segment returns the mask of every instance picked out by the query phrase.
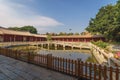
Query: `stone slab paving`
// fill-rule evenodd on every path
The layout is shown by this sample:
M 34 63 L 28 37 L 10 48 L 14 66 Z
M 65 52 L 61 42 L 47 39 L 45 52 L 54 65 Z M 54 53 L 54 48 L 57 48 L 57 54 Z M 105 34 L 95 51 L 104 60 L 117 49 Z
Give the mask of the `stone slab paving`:
M 77 79 L 67 75 L 57 72 L 41 67 L 31 64 L 17 60 L 7 57 L 0 55 L 0 80 L 77 80 Z

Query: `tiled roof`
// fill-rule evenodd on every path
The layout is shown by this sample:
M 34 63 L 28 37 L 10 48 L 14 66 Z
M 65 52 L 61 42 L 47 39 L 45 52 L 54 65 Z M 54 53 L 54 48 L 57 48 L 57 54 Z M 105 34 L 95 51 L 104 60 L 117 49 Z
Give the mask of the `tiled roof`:
M 48 37 L 45 35 L 35 34 L 31 34 L 35 37 Z
M 0 27 L 0 34 L 5 34 L 12 35 L 16 35 L 29 36 L 42 37 L 46 37 L 46 35 L 33 34 L 29 33 L 31 32 L 20 31 L 10 30 L 6 28 Z
M 20 31 L 11 30 L 4 28 L 0 27 L 0 34 L 8 34 L 17 35 L 21 35 L 30 36 L 32 34 L 30 32 L 26 32 Z
M 74 35 L 70 36 L 52 36 L 52 38 L 90 38 L 93 37 L 91 38 L 103 37 L 102 35 Z

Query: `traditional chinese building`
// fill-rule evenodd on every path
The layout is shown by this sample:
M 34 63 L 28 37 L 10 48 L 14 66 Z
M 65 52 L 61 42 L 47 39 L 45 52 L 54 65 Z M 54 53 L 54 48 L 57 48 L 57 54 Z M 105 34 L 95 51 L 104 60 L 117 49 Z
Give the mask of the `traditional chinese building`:
M 32 41 L 30 42 L 35 41 L 47 41 L 47 36 L 46 35 L 32 34 L 29 32 L 18 31 L 6 29 L 7 28 L 0 27 L 0 42 L 17 42 L 21 41 L 19 42 L 24 41 L 22 42 L 28 41 Z M 99 35 L 83 34 L 85 35 L 79 35 L 75 36 L 77 35 L 65 36 L 53 36 L 51 37 L 52 41 L 62 41 L 77 42 L 85 42 L 96 41 L 100 40 L 105 41 L 105 38 L 103 36 Z
M 105 41 L 105 38 L 103 36 L 99 35 L 76 35 L 78 36 L 74 35 L 70 35 L 72 36 L 52 36 L 52 40 L 55 41 L 62 41 L 75 42 L 86 42 L 95 41 L 99 41 L 100 40 Z
M 19 31 L 11 30 L 1 27 L 0 28 L 0 42 L 8 42 L 21 41 L 46 41 L 46 36 L 36 34 L 32 34 L 28 32 Z

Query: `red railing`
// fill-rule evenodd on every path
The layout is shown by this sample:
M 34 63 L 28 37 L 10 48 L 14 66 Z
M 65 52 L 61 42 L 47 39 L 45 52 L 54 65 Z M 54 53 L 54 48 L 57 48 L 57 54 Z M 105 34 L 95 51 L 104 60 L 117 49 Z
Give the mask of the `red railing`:
M 58 57 L 51 56 L 53 55 L 51 54 L 44 55 L 40 54 L 29 53 L 13 50 L 5 48 L 0 48 L 0 54 L 3 55 L 17 59 L 23 61 L 38 65 L 49 69 L 61 72 L 72 76 L 76 77 L 81 80 L 83 78 L 90 80 L 120 80 L 120 69 L 117 67 L 109 67 L 96 64 L 85 62 L 82 61 L 78 59 L 78 60 L 67 59 Z

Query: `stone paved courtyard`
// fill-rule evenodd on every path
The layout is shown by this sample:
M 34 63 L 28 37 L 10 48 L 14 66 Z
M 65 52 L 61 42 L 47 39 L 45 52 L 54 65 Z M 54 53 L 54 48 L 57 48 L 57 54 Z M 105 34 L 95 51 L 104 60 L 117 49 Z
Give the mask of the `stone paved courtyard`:
M 63 74 L 53 71 L 49 70 L 45 68 L 40 67 L 32 64 L 28 64 L 28 63 L 17 60 L 7 57 L 0 55 L 0 80 L 78 80 L 74 78 L 67 75 Z

